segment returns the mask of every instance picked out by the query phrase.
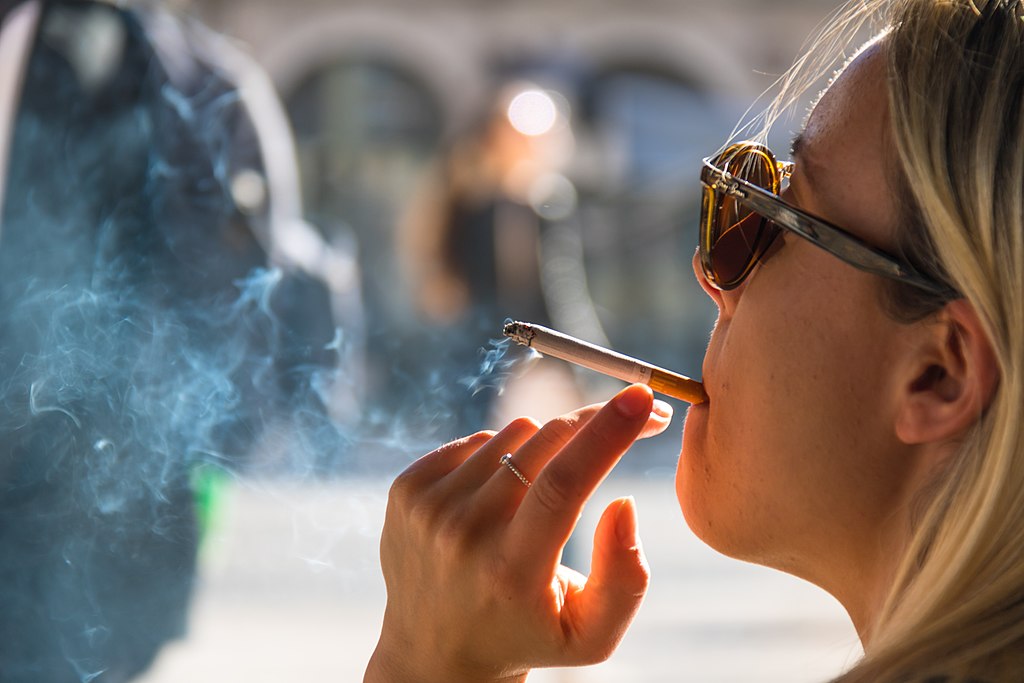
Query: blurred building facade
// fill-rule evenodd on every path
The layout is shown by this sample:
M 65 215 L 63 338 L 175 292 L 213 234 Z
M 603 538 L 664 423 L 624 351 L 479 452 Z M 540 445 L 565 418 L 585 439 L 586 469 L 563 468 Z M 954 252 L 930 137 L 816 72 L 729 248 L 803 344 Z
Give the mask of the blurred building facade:
M 453 432 L 479 427 L 491 403 L 485 395 L 472 400 L 449 385 L 473 384 L 479 350 L 508 317 L 539 319 L 565 331 L 697 376 L 714 311 L 693 280 L 690 261 L 696 241 L 700 160 L 725 141 L 751 101 L 782 73 L 833 4 L 818 0 L 697 2 L 656 0 L 587 2 L 335 1 L 208 0 L 184 5 L 212 27 L 241 41 L 269 72 L 284 101 L 296 136 L 307 219 L 339 250 L 349 252 L 360 270 L 354 285 L 363 311 L 342 325 L 365 359 L 361 395 L 371 422 L 443 395 L 444 409 L 424 419 L 452 425 Z M 506 112 L 516 94 L 536 90 L 549 96 L 557 120 L 541 134 L 528 132 L 526 143 L 495 142 L 501 133 L 481 131 Z M 599 377 L 578 375 L 583 398 L 607 393 Z M 492 149 L 479 151 L 471 162 L 460 148 L 473 138 Z M 460 185 L 452 170 L 470 178 Z

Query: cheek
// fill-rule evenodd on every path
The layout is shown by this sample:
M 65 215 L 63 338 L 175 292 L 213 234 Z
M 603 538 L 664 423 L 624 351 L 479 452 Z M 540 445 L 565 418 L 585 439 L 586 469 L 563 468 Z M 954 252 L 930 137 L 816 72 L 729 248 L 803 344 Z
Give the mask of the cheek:
M 793 485 L 785 480 L 792 471 L 791 465 L 778 459 L 778 453 L 786 454 L 786 449 L 764 442 L 779 425 L 772 405 L 766 405 L 755 411 L 741 410 L 741 404 L 723 393 L 709 405 L 695 406 L 688 411 L 684 426 L 682 450 L 676 473 L 676 491 L 682 512 L 690 529 L 707 544 L 725 554 L 746 559 L 758 557 L 780 527 L 777 494 L 783 491 L 793 491 Z
M 701 510 L 706 509 L 705 499 L 710 474 L 708 470 L 705 444 L 707 439 L 707 423 L 709 408 L 706 403 L 688 407 L 683 427 L 682 448 L 676 471 L 675 482 L 676 494 L 685 519 L 690 527 L 698 537 L 704 539 Z
M 850 468 L 857 462 L 857 435 L 851 431 L 858 421 L 851 407 L 865 403 L 856 393 L 863 387 L 855 366 L 866 350 L 856 344 L 850 329 L 799 314 L 823 309 L 797 294 L 788 298 L 785 311 L 774 311 L 764 303 L 738 313 L 727 327 L 716 330 L 705 363 L 711 403 L 688 410 L 676 480 L 676 491 L 683 514 L 694 534 L 722 553 L 757 561 L 807 542 L 807 529 L 819 525 L 815 521 L 834 512 L 836 491 L 852 480 Z
M 717 547 L 711 536 L 713 525 L 713 506 L 709 504 L 713 497 L 714 479 L 711 466 L 712 458 L 708 444 L 708 425 L 710 409 L 708 405 L 690 406 L 687 412 L 683 430 L 682 448 L 676 471 L 675 487 L 678 501 L 686 523 L 696 536 L 712 547 Z
M 737 508 L 751 475 L 761 478 L 756 470 L 761 458 L 761 440 L 778 425 L 779 417 L 773 414 L 776 407 L 772 397 L 775 369 L 780 361 L 765 342 L 764 323 L 748 319 L 732 320 L 716 326 L 705 357 L 704 370 L 711 399 L 709 403 L 692 406 L 687 413 L 683 433 L 683 445 L 676 481 L 677 495 L 691 528 L 709 525 L 718 510 Z

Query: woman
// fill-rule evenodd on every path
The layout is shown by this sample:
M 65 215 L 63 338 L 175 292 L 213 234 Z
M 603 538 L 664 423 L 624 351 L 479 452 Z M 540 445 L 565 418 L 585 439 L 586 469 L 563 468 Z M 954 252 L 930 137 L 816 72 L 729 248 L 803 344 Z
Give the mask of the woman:
M 1024 439 L 1020 429 L 1024 379 L 1024 7 L 1011 0 L 899 0 L 856 6 L 825 34 L 829 48 L 870 14 L 885 11 L 887 29 L 856 56 L 821 97 L 793 147 L 794 165 L 777 164 L 760 145 L 733 146 L 704 165 L 705 209 L 695 274 L 720 311 L 703 367 L 709 401 L 688 410 L 675 489 L 688 524 L 706 543 L 727 554 L 790 572 L 825 588 L 845 606 L 862 639 L 866 657 L 839 681 L 1012 681 L 1024 673 Z M 632 499 L 614 501 L 597 526 L 592 574 L 587 580 L 559 566 L 559 552 L 585 500 L 634 439 L 665 428 L 669 416 L 643 386 L 631 386 L 602 407 L 589 407 L 543 426 L 526 419 L 446 445 L 413 464 L 394 484 L 381 549 L 389 599 L 380 642 L 367 670 L 366 681 L 523 681 L 531 667 L 592 663 L 610 655 L 642 599 L 648 578 Z

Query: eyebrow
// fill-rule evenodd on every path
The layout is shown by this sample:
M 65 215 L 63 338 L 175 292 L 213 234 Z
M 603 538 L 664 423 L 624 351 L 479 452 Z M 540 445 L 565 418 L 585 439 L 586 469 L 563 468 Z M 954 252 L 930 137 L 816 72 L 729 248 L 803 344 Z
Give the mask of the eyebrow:
M 799 132 L 793 139 L 790 145 L 790 159 L 794 161 L 797 156 L 802 157 L 806 147 L 806 139 L 803 132 Z M 812 172 L 816 166 L 804 157 L 800 166 L 802 170 L 802 175 L 805 179 L 806 184 L 809 186 L 814 186 L 814 177 Z
M 805 141 L 804 134 L 801 132 L 794 137 L 790 145 L 790 157 L 799 155 L 806 144 Z

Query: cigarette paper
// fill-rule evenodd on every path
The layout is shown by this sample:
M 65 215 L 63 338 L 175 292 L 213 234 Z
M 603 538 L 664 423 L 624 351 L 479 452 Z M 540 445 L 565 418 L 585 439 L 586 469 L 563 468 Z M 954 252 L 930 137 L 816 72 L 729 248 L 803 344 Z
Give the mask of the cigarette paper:
M 707 396 L 700 382 L 631 357 L 575 338 L 557 331 L 535 324 L 515 321 L 507 323 L 503 330 L 504 335 L 519 344 L 532 348 L 541 353 L 611 376 L 629 383 L 644 383 L 656 392 L 695 404 L 707 401 Z

